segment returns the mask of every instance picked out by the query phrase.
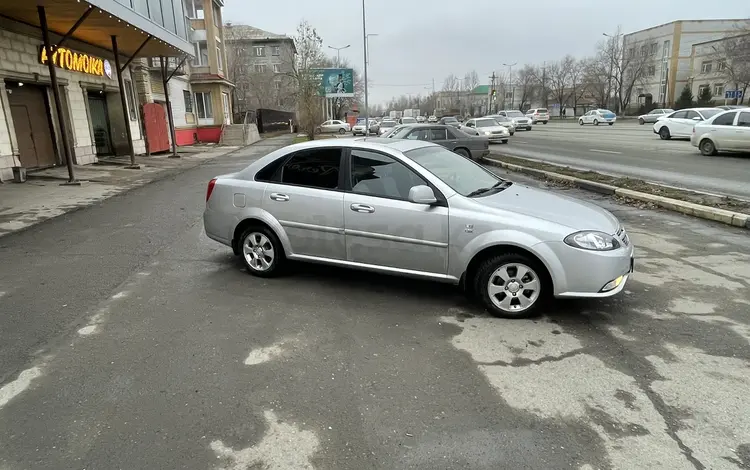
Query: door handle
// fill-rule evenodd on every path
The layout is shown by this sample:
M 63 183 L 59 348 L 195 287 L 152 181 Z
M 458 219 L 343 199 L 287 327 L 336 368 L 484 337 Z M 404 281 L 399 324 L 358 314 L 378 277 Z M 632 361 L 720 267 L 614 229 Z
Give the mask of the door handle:
M 289 201 L 289 196 L 285 194 L 279 193 L 271 193 L 269 197 L 273 200 L 282 202 Z
M 361 213 L 374 213 L 375 209 L 371 206 L 363 204 L 353 203 L 355 204 L 351 204 L 350 209 L 353 211 Z

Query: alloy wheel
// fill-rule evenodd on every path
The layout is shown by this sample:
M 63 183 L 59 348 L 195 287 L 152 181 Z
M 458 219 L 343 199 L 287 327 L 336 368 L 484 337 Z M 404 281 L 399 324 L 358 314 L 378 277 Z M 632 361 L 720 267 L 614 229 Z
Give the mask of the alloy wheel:
M 497 268 L 489 278 L 487 288 L 490 299 L 495 307 L 504 312 L 517 314 L 530 308 L 538 301 L 541 290 L 541 283 L 537 274 L 531 267 L 521 263 L 508 263 Z
M 273 265 L 276 255 L 272 242 L 265 234 L 258 232 L 250 232 L 243 241 L 243 255 L 248 266 L 255 271 L 260 272 L 268 271 Z

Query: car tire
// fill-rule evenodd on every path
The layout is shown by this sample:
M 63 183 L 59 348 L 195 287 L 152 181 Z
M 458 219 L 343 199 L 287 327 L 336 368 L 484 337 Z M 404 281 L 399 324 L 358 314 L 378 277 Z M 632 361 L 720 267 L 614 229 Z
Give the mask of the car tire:
M 661 139 L 664 140 L 668 140 L 672 137 L 671 136 L 670 132 L 667 126 L 662 126 L 664 127 L 661 127 L 658 133 Z
M 527 131 L 531 131 L 532 129 L 531 125 L 530 127 L 529 125 L 526 129 Z
M 508 139 L 505 139 L 500 142 L 503 144 L 508 144 Z
M 510 136 L 513 136 L 515 132 L 514 130 L 514 132 L 510 132 Z
M 700 142 L 699 148 L 702 155 L 707 156 L 716 156 L 717 152 L 715 145 L 710 139 L 705 139 Z
M 599 125 L 599 121 L 596 119 L 593 120 L 593 125 L 597 126 Z
M 539 313 L 539 309 L 546 299 L 549 284 L 546 270 L 535 260 L 525 255 L 518 253 L 509 252 L 491 257 L 482 262 L 476 272 L 474 280 L 474 291 L 488 312 L 494 316 L 498 317 L 515 319 L 533 316 Z
M 584 125 L 584 122 L 581 118 L 579 121 L 579 125 L 582 126 Z
M 283 247 L 278 238 L 273 231 L 266 227 L 261 225 L 252 225 L 245 230 L 240 239 L 240 255 L 249 275 L 266 278 L 278 276 L 282 274 L 286 261 Z
M 543 124 L 546 125 L 547 125 L 548 121 L 543 121 Z
M 320 134 L 322 133 L 322 129 L 321 128 L 317 128 L 316 130 L 315 128 L 315 134 Z
M 455 153 L 464 157 L 468 159 L 472 160 L 472 158 L 470 152 L 466 149 L 462 148 L 458 148 L 454 150 L 454 154 Z
M 607 124 L 611 125 L 610 126 L 614 125 L 614 122 L 611 122 Z
M 639 118 L 639 125 L 643 125 L 645 124 L 645 120 L 641 118 Z
M 338 133 L 343 135 L 344 134 L 346 133 L 346 130 L 342 128 L 340 128 L 338 132 Z

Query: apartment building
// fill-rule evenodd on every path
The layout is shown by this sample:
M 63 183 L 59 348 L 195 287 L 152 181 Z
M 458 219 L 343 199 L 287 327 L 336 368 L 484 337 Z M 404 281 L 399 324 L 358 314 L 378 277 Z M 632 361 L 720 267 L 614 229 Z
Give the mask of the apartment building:
M 693 96 L 697 98 L 706 88 L 710 90 L 714 102 L 718 104 L 726 102 L 734 105 L 734 100 L 725 98 L 725 91 L 731 92 L 737 90 L 745 92 L 746 81 L 750 78 L 750 39 L 750 33 L 693 44 L 691 56 L 691 71 L 690 83 Z M 745 83 L 738 83 L 743 79 Z M 746 96 L 743 101 L 747 102 Z
M 679 20 L 623 35 L 622 45 L 624 58 L 641 58 L 647 62 L 644 66 L 644 75 L 634 89 L 630 101 L 635 106 L 656 103 L 666 106 L 673 104 L 684 86 L 690 83 L 693 74 L 693 45 L 719 39 L 736 34 L 741 27 L 748 24 L 747 19 L 722 19 L 718 20 Z
M 181 0 L 164 0 L 154 3 L 107 0 L 40 0 L 35 2 L 0 1 L 0 181 L 21 177 L 25 170 L 68 164 L 71 176 L 76 166 L 95 162 L 100 155 L 141 153 L 145 147 L 131 73 L 135 62 L 140 57 L 185 55 L 192 52 Z
M 225 29 L 229 63 L 229 75 L 236 83 L 237 88 L 234 97 L 234 111 L 239 115 L 261 108 L 292 112 L 296 111 L 293 79 L 287 75 L 292 72 L 296 51 L 294 40 L 288 36 L 274 33 L 250 26 L 237 24 L 226 24 Z

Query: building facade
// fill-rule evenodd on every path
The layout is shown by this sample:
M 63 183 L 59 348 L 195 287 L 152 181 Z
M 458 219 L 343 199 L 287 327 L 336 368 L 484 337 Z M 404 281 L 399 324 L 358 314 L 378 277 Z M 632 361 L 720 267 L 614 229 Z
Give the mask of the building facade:
M 254 111 L 260 108 L 292 112 L 296 112 L 296 101 L 294 95 L 293 79 L 289 75 L 292 71 L 296 53 L 295 41 L 287 36 L 273 33 L 250 26 L 244 25 L 226 24 L 225 31 L 227 42 L 230 76 L 236 83 L 236 90 L 234 98 L 234 111 L 237 116 L 242 116 L 246 113 Z
M 704 89 L 710 90 L 712 98 L 715 104 L 725 104 L 746 103 L 748 98 L 744 95 L 750 79 L 750 34 L 742 34 L 695 44 L 692 48 L 691 59 L 691 71 L 690 84 L 693 95 L 696 99 L 702 94 Z M 737 90 L 743 92 L 743 97 L 738 100 L 725 98 L 725 91 L 733 92 Z
M 2 2 L 0 6 L 0 181 L 7 181 L 27 170 L 65 164 L 69 159 L 72 173 L 74 166 L 96 162 L 99 156 L 125 154 L 143 151 L 144 143 L 132 73 L 133 58 L 154 55 L 176 56 L 191 52 L 181 0 L 161 0 L 157 7 L 152 3 L 108 0 L 46 0 L 38 2 Z M 45 34 L 49 39 L 49 49 L 44 47 Z M 50 61 L 55 71 L 54 77 L 50 75 Z M 124 90 L 119 88 L 120 77 Z
M 683 87 L 689 84 L 693 75 L 693 45 L 719 39 L 736 34 L 739 28 L 748 24 L 746 19 L 724 19 L 722 20 L 680 20 L 623 35 L 623 57 L 630 58 L 637 56 L 647 60 L 641 78 L 634 88 L 630 98 L 632 106 L 657 104 L 666 107 L 672 106 Z

